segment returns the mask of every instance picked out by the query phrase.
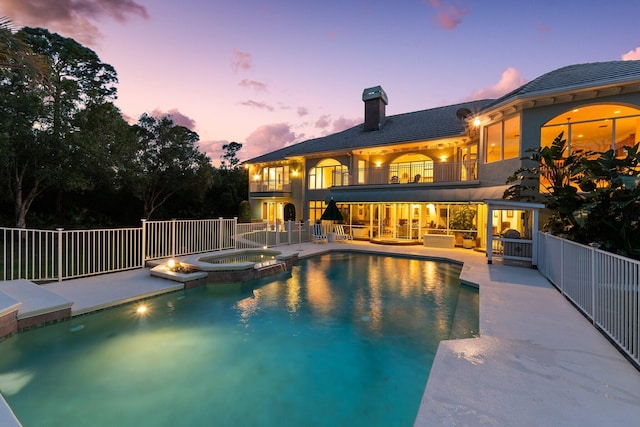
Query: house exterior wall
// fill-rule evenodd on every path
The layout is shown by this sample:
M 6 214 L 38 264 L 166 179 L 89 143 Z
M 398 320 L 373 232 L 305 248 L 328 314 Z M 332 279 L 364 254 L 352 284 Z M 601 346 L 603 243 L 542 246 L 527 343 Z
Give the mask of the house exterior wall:
M 326 201 L 329 197 L 342 195 L 342 202 L 351 209 L 364 210 L 378 213 L 378 221 L 383 222 L 382 210 L 404 209 L 414 203 L 421 213 L 431 203 L 426 198 L 440 190 L 442 195 L 437 197 L 436 203 L 460 203 L 456 196 L 469 194 L 476 202 L 484 200 L 478 194 L 495 194 L 498 188 L 506 185 L 506 179 L 524 164 L 520 157 L 527 156 L 527 150 L 541 145 L 541 127 L 550 120 L 573 109 L 595 104 L 619 104 L 640 108 L 640 85 L 634 81 L 616 88 L 610 84 L 602 89 L 597 85 L 591 89 L 579 84 L 580 90 L 542 91 L 536 99 L 524 85 L 521 94 L 499 100 L 494 109 L 479 109 L 484 122 L 478 127 L 473 126 L 470 109 L 464 115 L 466 134 L 437 135 L 438 140 L 399 140 L 382 144 L 374 143 L 387 132 L 386 128 L 358 133 L 350 129 L 348 134 L 363 144 L 342 151 L 334 149 L 324 155 L 317 152 L 305 156 L 298 153 L 296 159 L 299 175 L 291 178 L 290 192 L 275 194 L 250 193 L 253 215 L 259 218 L 262 213 L 261 204 L 268 200 L 278 200 L 295 205 L 298 218 L 310 219 L 309 202 Z M 519 152 L 516 157 L 485 163 L 484 132 L 487 125 L 519 116 Z M 348 179 L 336 187 L 309 189 L 309 171 L 327 159 L 333 159 L 348 168 Z M 411 169 L 397 173 L 409 176 L 392 176 L 394 169 L 389 166 L 406 154 L 424 155 L 433 161 L 433 179 L 424 181 L 413 187 L 416 173 Z M 464 167 L 462 155 L 464 147 L 475 146 L 474 173 L 469 173 Z M 454 114 L 434 115 L 436 121 L 451 124 L 446 117 L 456 117 L 465 108 L 459 108 Z M 408 130 L 419 123 L 426 129 L 432 124 L 429 120 L 406 122 Z M 492 220 L 484 217 L 483 210 L 479 208 L 477 221 L 486 222 Z M 336 138 L 326 140 L 334 142 L 333 148 L 343 145 L 334 143 L 345 134 L 335 134 Z M 513 144 L 507 149 L 505 144 L 506 156 L 513 156 Z M 399 117 L 387 120 L 387 124 L 398 124 Z M 314 141 L 311 147 L 317 151 L 318 142 Z M 349 139 L 344 139 L 344 146 L 350 146 Z M 429 216 L 419 213 L 420 220 Z M 422 117 L 416 112 L 410 117 Z M 447 169 L 458 174 L 445 173 Z M 372 201 L 372 194 L 379 199 Z M 367 226 L 373 230 L 373 222 Z

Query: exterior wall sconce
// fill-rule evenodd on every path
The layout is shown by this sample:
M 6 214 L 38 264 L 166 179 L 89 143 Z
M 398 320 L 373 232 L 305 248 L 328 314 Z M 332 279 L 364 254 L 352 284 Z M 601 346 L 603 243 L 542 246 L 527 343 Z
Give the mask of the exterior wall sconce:
M 299 173 L 298 170 L 292 170 L 292 175 L 293 177 L 297 177 Z
M 441 156 L 440 155 L 440 159 L 443 163 L 444 162 L 446 161 L 448 157 L 445 155 Z
M 381 161 L 376 161 L 375 164 L 376 167 L 381 167 L 382 163 Z
M 480 126 L 481 122 L 479 118 L 477 116 L 473 121 L 473 125 L 477 127 Z
M 260 178 L 260 174 L 254 174 L 253 177 L 254 181 L 258 181 Z

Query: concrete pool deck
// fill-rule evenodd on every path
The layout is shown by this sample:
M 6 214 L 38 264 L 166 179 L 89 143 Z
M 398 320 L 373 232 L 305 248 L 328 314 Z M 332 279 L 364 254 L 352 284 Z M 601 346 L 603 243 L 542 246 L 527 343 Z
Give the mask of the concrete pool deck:
M 488 265 L 484 254 L 469 250 L 429 248 L 421 246 L 387 246 L 355 241 L 346 243 L 313 243 L 297 244 L 275 248 L 284 254 L 295 253 L 301 258 L 335 250 L 351 250 L 400 255 L 423 256 L 463 263 L 461 281 L 478 285 L 480 298 L 480 338 L 446 341 L 440 343 L 414 426 L 636 426 L 640 421 L 640 372 L 628 361 L 536 270 L 498 264 Z M 180 289 L 182 284 L 151 276 L 148 268 L 41 285 L 45 289 L 73 302 L 70 313 L 74 316 Z M 0 398 L 0 425 L 19 426 L 4 401 Z

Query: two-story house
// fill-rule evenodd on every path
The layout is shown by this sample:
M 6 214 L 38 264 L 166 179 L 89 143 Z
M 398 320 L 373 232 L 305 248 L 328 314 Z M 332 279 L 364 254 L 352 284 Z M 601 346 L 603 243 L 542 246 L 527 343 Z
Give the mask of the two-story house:
M 501 211 L 488 218 L 485 200 L 502 198 L 507 177 L 520 167 L 527 149 L 549 144 L 562 130 L 571 150 L 622 150 L 625 145 L 634 145 L 640 126 L 640 61 L 613 61 L 566 66 L 543 75 L 496 100 L 480 100 L 390 116 L 385 115 L 388 97 L 381 87 L 368 88 L 363 91 L 364 119 L 362 124 L 324 137 L 308 140 L 249 160 L 244 164 L 249 174 L 252 218 L 270 222 L 293 220 L 319 220 L 329 200 L 333 198 L 343 214 L 347 230 L 355 237 L 380 241 L 419 241 L 425 233 L 451 234 L 472 230 L 480 246 L 485 241 L 489 221 L 497 233 L 507 229 L 522 229 L 524 217 L 520 211 Z M 461 226 L 455 220 L 463 209 L 472 209 L 472 225 Z

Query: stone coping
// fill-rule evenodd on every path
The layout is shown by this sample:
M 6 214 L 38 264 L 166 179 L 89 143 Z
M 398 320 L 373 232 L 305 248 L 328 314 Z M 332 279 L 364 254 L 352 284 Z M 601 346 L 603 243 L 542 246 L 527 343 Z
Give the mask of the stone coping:
M 257 248 L 253 249 L 240 249 L 221 252 L 212 252 L 194 255 L 186 257 L 182 262 L 184 265 L 191 266 L 199 270 L 208 272 L 217 271 L 227 271 L 242 270 L 254 268 L 257 263 L 248 261 L 232 264 L 216 264 L 202 260 L 204 259 L 221 258 L 241 254 L 245 254 L 262 253 L 275 256 L 276 260 L 286 260 L 292 258 L 293 255 L 283 255 L 281 251 L 277 251 L 272 249 L 266 249 Z
M 0 317 L 4 316 L 12 312 L 18 311 L 22 304 L 20 301 L 3 292 L 1 287 L 0 289 Z
M 0 291 L 5 294 L 21 302 L 21 306 L 18 312 L 18 319 L 22 319 L 27 318 L 71 308 L 74 302 L 29 281 L 24 279 L 10 281 L 0 282 Z
M 153 276 L 159 277 L 161 278 L 179 282 L 184 283 L 200 279 L 204 279 L 208 277 L 208 273 L 205 271 L 196 271 L 185 273 L 168 270 L 164 264 L 161 264 L 151 268 L 150 273 Z

